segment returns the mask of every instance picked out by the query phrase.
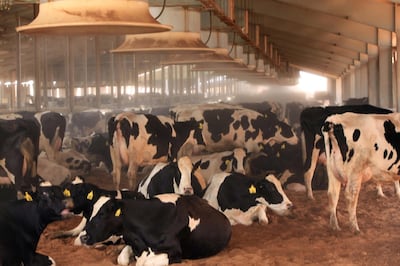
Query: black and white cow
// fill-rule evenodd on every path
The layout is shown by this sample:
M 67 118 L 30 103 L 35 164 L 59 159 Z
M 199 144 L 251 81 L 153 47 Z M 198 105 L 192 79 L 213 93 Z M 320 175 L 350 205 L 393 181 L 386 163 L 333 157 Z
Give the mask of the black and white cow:
M 83 137 L 75 137 L 71 139 L 71 149 L 75 150 L 78 152 L 83 154 L 92 164 L 92 166 L 99 166 L 103 163 L 106 167 L 106 168 L 110 173 L 112 170 L 112 163 L 111 159 L 110 152 L 109 138 L 108 133 L 96 133 L 89 136 Z
M 201 124 L 201 133 L 205 144 L 197 145 L 194 149 L 194 153 L 197 154 L 204 151 L 211 152 L 217 152 L 229 150 L 236 148 L 244 148 L 249 152 L 258 152 L 262 149 L 264 145 L 285 142 L 291 145 L 297 144 L 298 139 L 289 125 L 284 122 L 279 120 L 274 113 L 262 114 L 255 111 L 237 106 L 233 106 L 224 104 L 207 105 L 179 106 L 171 109 L 176 121 L 185 121 L 193 119 L 197 121 Z
M 199 169 L 206 182 L 208 184 L 213 174 L 220 172 L 236 172 L 244 174 L 245 173 L 244 164 L 245 159 L 247 154 L 245 149 L 241 148 L 235 148 L 234 150 L 201 155 L 194 155 L 190 156 L 191 160 L 195 165 L 199 165 Z
M 105 115 L 102 111 L 98 110 L 84 110 L 86 111 L 76 112 L 69 115 L 69 119 L 68 130 L 72 137 L 83 137 L 91 135 L 93 133 L 103 133 L 107 132 L 107 123 Z
M 285 143 L 277 143 L 273 145 L 264 147 L 263 152 L 248 154 L 245 161 L 245 174 L 252 177 L 264 177 L 269 174 L 272 174 L 276 176 L 284 187 L 292 183 L 304 184 L 303 171 L 303 163 L 301 155 L 301 145 L 288 145 Z M 304 191 L 304 186 L 302 186 Z
M 109 128 L 110 152 L 113 165 L 113 177 L 115 186 L 118 190 L 120 184 L 121 166 L 128 166 L 127 177 L 128 175 L 129 188 L 133 189 L 136 184 L 135 180 L 139 166 L 154 165 L 160 162 L 166 162 L 190 154 L 193 146 L 202 141 L 199 131 L 199 125 L 196 121 L 176 122 L 167 117 L 147 114 L 138 114 L 125 112 L 119 114 L 109 120 Z
M 113 235 L 122 235 L 124 241 L 127 245 L 118 256 L 118 265 L 128 265 L 131 257 L 136 256 L 136 265 L 166 265 L 180 262 L 184 259 L 198 259 L 212 256 L 218 253 L 228 245 L 231 237 L 231 226 L 227 218 L 221 213 L 212 207 L 204 200 L 194 195 L 162 194 L 150 199 L 124 200 L 117 200 L 104 197 L 96 204 L 93 215 L 85 228 L 86 234 L 81 236 L 81 241 L 89 246 L 106 240 Z
M 301 126 L 304 134 L 304 143 L 303 141 L 305 155 L 304 168 L 304 180 L 306 187 L 308 198 L 313 199 L 312 185 L 312 181 L 319 158 L 325 156 L 325 150 L 323 136 L 321 130 L 326 119 L 330 116 L 336 114 L 341 114 L 346 112 L 350 112 L 363 114 L 386 114 L 392 112 L 389 110 L 370 105 L 349 105 L 347 106 L 339 106 L 313 107 L 305 108 L 300 115 Z
M 180 157 L 177 162 L 161 163 L 156 164 L 156 165 L 147 177 L 140 181 L 137 191 L 143 194 L 147 199 L 159 194 L 174 193 L 185 195 L 191 195 L 193 194 L 201 197 L 203 195 L 206 183 L 201 174 L 197 170 L 197 166 L 193 166 L 192 162 L 188 156 Z
M 39 186 L 34 194 L 26 192 L 25 198 L 17 201 L 12 201 L 0 202 L 0 265 L 55 265 L 54 260 L 47 256 L 36 252 L 37 245 L 41 234 L 48 224 L 54 221 L 59 220 L 68 215 L 67 208 L 71 205 L 64 199 L 61 187 L 49 186 Z
M 124 190 L 118 191 L 109 190 L 103 189 L 93 184 L 84 182 L 84 180 L 82 177 L 76 176 L 72 182 L 66 182 L 62 185 L 64 196 L 71 199 L 73 204 L 71 211 L 75 214 L 82 214 L 82 219 L 80 223 L 74 228 L 70 230 L 57 232 L 53 234 L 53 238 L 64 237 L 78 236 L 73 243 L 76 245 L 82 245 L 79 235 L 85 227 L 87 222 L 93 214 L 93 210 L 94 206 L 101 196 L 105 196 L 120 199 L 125 198 L 144 198 L 144 196 L 137 192 Z
M 280 182 L 273 175 L 269 175 L 263 178 L 253 178 L 237 173 L 218 173 L 213 176 L 210 183 L 205 192 L 203 198 L 207 200 L 211 206 L 225 214 L 233 225 L 237 224 L 250 225 L 256 220 L 262 224 L 268 224 L 268 220 L 266 212 L 267 208 L 271 209 L 275 213 L 279 215 L 289 215 L 293 206 L 292 202 L 288 198 L 283 190 Z
M 71 175 L 73 176 L 80 175 L 84 176 L 89 174 L 91 170 L 91 162 L 82 154 L 74 150 L 70 149 L 68 150 L 64 150 L 59 152 L 56 157 L 55 160 L 58 164 L 65 167 L 71 171 Z
M 328 191 L 328 197 L 330 216 L 330 226 L 335 230 L 339 230 L 336 211 L 341 188 L 341 184 L 344 184 L 351 231 L 359 232 L 356 210 L 361 184 L 371 179 L 379 182 L 388 181 L 396 181 L 400 179 L 400 113 L 386 114 L 364 114 L 346 113 L 330 116 L 326 119 L 322 131 L 324 139 L 327 159 L 327 170 L 329 182 Z
M 39 153 L 39 148 L 40 126 L 36 120 L 32 119 L 25 119 L 20 115 L 16 114 L 0 115 L 0 185 L 6 185 L 15 186 L 15 189 L 18 193 L 18 197 L 21 197 L 21 191 L 29 191 L 33 189 L 38 185 L 39 179 L 37 175 L 37 160 Z
M 40 129 L 39 150 L 45 152 L 47 156 L 50 160 L 54 160 L 60 150 L 61 151 L 66 128 L 66 118 L 61 114 L 57 112 L 48 111 L 38 112 L 21 111 L 16 114 L 21 114 L 24 119 L 36 119 L 40 125 Z

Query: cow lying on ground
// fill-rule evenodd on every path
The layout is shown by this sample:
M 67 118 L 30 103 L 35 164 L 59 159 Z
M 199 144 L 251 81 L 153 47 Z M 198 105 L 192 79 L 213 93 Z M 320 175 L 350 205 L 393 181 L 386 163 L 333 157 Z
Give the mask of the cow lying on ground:
M 267 207 L 279 215 L 287 215 L 291 213 L 292 203 L 287 197 L 283 190 L 280 182 L 273 175 L 269 175 L 263 178 L 253 178 L 237 173 L 218 173 L 213 176 L 210 183 L 205 192 L 203 198 L 207 200 L 211 206 L 225 214 L 229 219 L 232 225 L 238 224 L 249 225 L 255 220 L 262 224 L 268 224 L 268 219 L 266 213 Z
M 330 216 L 330 226 L 336 230 L 340 229 L 338 224 L 336 212 L 341 187 L 341 183 L 345 185 L 345 195 L 347 199 L 347 204 L 351 230 L 355 232 L 359 232 L 359 228 L 356 215 L 356 210 L 361 184 L 371 179 L 379 182 L 384 181 L 392 181 L 400 179 L 399 171 L 400 163 L 400 113 L 381 115 L 345 113 L 340 115 L 333 115 L 327 118 L 322 131 L 325 142 L 326 155 L 327 159 L 327 170 L 329 181 L 328 193 Z
M 66 208 L 70 207 L 69 203 L 64 199 L 61 188 L 53 186 L 48 186 L 44 185 L 38 187 L 37 192 L 33 193 L 25 193 L 25 199 L 14 201 L 0 202 L 0 265 L 55 265 L 53 260 L 48 256 L 36 253 L 36 248 L 41 234 L 48 224 L 54 221 L 59 220 L 68 215 L 68 212 Z
M 71 149 L 75 150 L 78 152 L 83 154 L 92 164 L 92 166 L 98 167 L 102 163 L 107 167 L 108 172 L 112 172 L 112 163 L 111 159 L 110 152 L 109 138 L 108 133 L 96 133 L 89 136 L 81 137 L 75 137 L 71 139 Z
M 128 166 L 127 177 L 128 175 L 129 189 L 134 189 L 138 180 L 136 176 L 139 167 L 170 161 L 191 153 L 191 147 L 197 143 L 202 142 L 201 136 L 199 132 L 199 125 L 196 121 L 176 122 L 169 118 L 162 116 L 156 116 L 148 114 L 138 114 L 125 112 L 119 114 L 109 120 L 109 128 L 110 152 L 113 165 L 113 178 L 116 189 L 119 189 L 121 172 L 121 166 Z
M 262 114 L 255 111 L 236 106 L 232 106 L 225 104 L 217 104 L 213 105 L 207 104 L 206 105 L 180 106 L 170 109 L 175 116 L 175 121 L 187 121 L 193 119 L 202 124 L 201 132 L 204 144 L 198 145 L 193 148 L 196 155 L 206 150 L 208 152 L 217 152 L 229 150 L 236 148 L 245 148 L 247 152 L 259 152 L 263 145 L 285 142 L 291 145 L 297 144 L 298 139 L 289 125 L 279 120 L 274 113 L 266 114 Z
M 280 180 L 282 186 L 286 188 L 289 184 L 293 183 L 304 184 L 303 173 L 303 168 L 301 156 L 301 145 L 288 145 L 285 143 L 277 143 L 274 145 L 265 147 L 262 152 L 248 154 L 245 161 L 245 172 L 247 176 L 258 177 L 264 177 L 269 174 L 272 174 Z
M 67 168 L 63 166 L 52 160 L 49 160 L 46 155 L 41 154 L 38 158 L 38 164 L 37 162 L 38 167 L 37 172 L 40 177 L 54 185 L 60 185 L 65 182 L 71 181 L 72 177 L 71 171 Z
M 336 114 L 341 114 L 346 112 L 350 112 L 364 114 L 387 114 L 392 112 L 389 110 L 370 105 L 349 105 L 347 106 L 339 106 L 317 107 L 304 108 L 300 116 L 301 125 L 304 135 L 305 157 L 304 166 L 304 180 L 306 187 L 308 198 L 313 199 L 312 186 L 312 181 L 319 157 L 324 155 L 325 151 L 323 135 L 321 131 L 325 120 L 330 116 Z M 400 197 L 400 190 L 399 195 Z
M 208 184 L 212 175 L 219 172 L 236 172 L 244 174 L 245 173 L 244 166 L 244 161 L 246 157 L 246 150 L 242 148 L 235 148 L 234 150 L 201 155 L 194 155 L 190 156 L 191 160 L 195 165 L 199 164 L 199 169 L 202 175 Z
M 197 166 L 193 166 L 192 162 L 188 156 L 180 157 L 177 162 L 165 163 L 158 163 L 153 169 L 148 176 L 139 183 L 137 191 L 143 194 L 147 199 L 159 194 L 172 193 L 190 195 L 194 194 L 201 197 L 203 195 L 206 184 L 200 172 L 197 172 Z
M 56 238 L 63 237 L 78 236 L 82 231 L 86 225 L 87 221 L 89 220 L 92 215 L 93 211 L 93 207 L 98 200 L 102 196 L 106 196 L 116 198 L 145 198 L 141 194 L 136 192 L 123 190 L 121 191 L 115 191 L 102 189 L 93 184 L 85 183 L 82 178 L 77 176 L 72 182 L 68 182 L 62 185 L 64 192 L 63 192 L 66 197 L 72 199 L 73 203 L 73 206 L 71 210 L 74 214 L 82 214 L 82 219 L 80 223 L 74 228 L 70 230 L 58 232 L 54 233 L 52 237 Z M 77 237 L 74 242 L 75 245 L 81 245 L 80 237 Z
M 71 150 L 64 150 L 58 153 L 57 154 L 55 159 L 58 164 L 63 166 L 70 170 L 72 176 L 81 175 L 79 176 L 84 176 L 89 174 L 91 169 L 91 162 L 82 154 L 74 150 L 70 149 Z
M 208 257 L 216 254 L 227 246 L 231 237 L 231 227 L 227 218 L 208 204 L 202 199 L 194 195 L 188 196 L 173 194 L 163 194 L 150 199 L 124 200 L 118 200 L 105 197 L 101 198 L 94 208 L 98 211 L 93 214 L 85 229 L 86 234 L 81 236 L 82 242 L 89 246 L 106 240 L 112 235 L 122 235 L 124 241 L 127 245 L 118 257 L 118 265 L 129 265 L 131 255 L 137 258 L 136 265 L 166 265 L 179 262 L 183 259 L 195 259 Z

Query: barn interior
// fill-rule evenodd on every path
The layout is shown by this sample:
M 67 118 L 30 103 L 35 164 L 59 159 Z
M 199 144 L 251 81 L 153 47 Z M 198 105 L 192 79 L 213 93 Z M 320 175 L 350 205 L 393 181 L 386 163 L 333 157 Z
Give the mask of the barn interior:
M 5 112 L 20 110 L 37 110 L 49 109 L 66 113 L 92 108 L 140 108 L 144 109 L 174 105 L 178 103 L 245 101 L 298 101 L 321 105 L 342 104 L 352 98 L 366 98 L 369 103 L 398 111 L 398 86 L 397 33 L 399 21 L 397 1 L 337 1 L 331 2 L 282 0 L 274 1 L 227 0 L 211 1 L 207 0 L 94 1 L 90 5 L 79 1 L 1 0 L 0 6 L 0 111 Z M 306 84 L 308 90 L 301 86 L 307 78 L 307 72 L 322 78 L 322 84 L 315 81 Z

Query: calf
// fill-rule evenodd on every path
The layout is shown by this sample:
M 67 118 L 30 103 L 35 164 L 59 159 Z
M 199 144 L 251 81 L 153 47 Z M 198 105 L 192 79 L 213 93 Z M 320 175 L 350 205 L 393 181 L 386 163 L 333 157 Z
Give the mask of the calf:
M 148 176 L 141 181 L 138 186 L 138 192 L 142 193 L 145 197 L 149 198 L 159 194 L 169 193 L 173 193 L 190 195 L 194 194 L 201 197 L 206 185 L 202 176 L 198 171 L 196 174 L 197 166 L 194 167 L 189 157 L 185 156 L 180 158 L 177 162 L 165 163 L 158 163 L 153 169 Z
M 330 216 L 330 226 L 336 230 L 340 229 L 337 221 L 336 210 L 340 193 L 341 184 L 345 184 L 345 190 L 351 230 L 355 232 L 359 232 L 359 228 L 356 215 L 356 210 L 361 184 L 371 179 L 378 181 L 391 181 L 400 179 L 399 171 L 400 165 L 400 114 L 396 113 L 383 115 L 346 113 L 338 115 L 333 115 L 327 118 L 322 130 L 324 139 L 327 161 L 327 170 L 329 182 L 328 191 L 328 197 Z
M 242 148 L 235 148 L 234 150 L 201 155 L 192 155 L 190 158 L 194 164 L 199 164 L 199 170 L 208 184 L 212 175 L 219 172 L 236 172 L 245 174 L 244 163 L 246 156 L 246 150 Z
M 36 193 L 26 193 L 25 198 L 17 201 L 0 202 L 0 265 L 55 265 L 53 260 L 49 257 L 36 252 L 37 245 L 41 234 L 48 224 L 54 221 L 59 220 L 68 215 L 67 209 L 70 205 L 64 198 L 60 187 L 39 186 Z
M 287 197 L 283 190 L 280 182 L 273 175 L 269 175 L 263 178 L 253 178 L 237 173 L 218 173 L 213 176 L 210 183 L 205 192 L 203 198 L 207 200 L 210 205 L 224 213 L 229 219 L 232 225 L 239 224 L 248 225 L 252 224 L 254 220 L 258 220 L 262 224 L 268 224 L 268 220 L 265 209 L 269 208 L 278 215 L 287 215 L 291 213 L 292 203 Z
M 366 114 L 387 114 L 392 112 L 389 110 L 370 105 L 348 105 L 344 106 L 313 107 L 306 108 L 301 112 L 300 119 L 305 141 L 303 142 L 305 155 L 304 166 L 304 180 L 306 187 L 308 198 L 313 199 L 312 185 L 312 181 L 319 157 L 324 155 L 325 151 L 323 135 L 321 131 L 325 120 L 330 116 L 336 114 L 341 114 L 347 112 Z
M 92 216 L 85 229 L 86 234 L 81 237 L 83 243 L 90 245 L 106 240 L 112 235 L 122 235 L 124 241 L 127 245 L 118 257 L 118 265 L 128 265 L 131 256 L 136 256 L 138 265 L 166 265 L 180 262 L 184 259 L 195 259 L 208 257 L 216 254 L 225 248 L 231 239 L 231 227 L 227 218 L 221 213 L 213 208 L 202 199 L 194 195 L 161 194 L 151 199 L 123 200 L 117 200 L 104 197 L 95 206 L 96 211 Z
M 198 132 L 199 130 L 199 125 L 196 121 L 178 122 L 174 123 L 172 119 L 162 116 L 156 116 L 148 114 L 137 114 L 125 112 L 119 114 L 109 120 L 109 128 L 110 152 L 113 165 L 113 177 L 115 186 L 118 190 L 120 184 L 121 166 L 128 166 L 128 174 L 129 188 L 133 189 L 136 184 L 136 176 L 139 167 L 170 161 L 191 153 L 191 148 L 194 144 L 202 141 L 201 136 Z

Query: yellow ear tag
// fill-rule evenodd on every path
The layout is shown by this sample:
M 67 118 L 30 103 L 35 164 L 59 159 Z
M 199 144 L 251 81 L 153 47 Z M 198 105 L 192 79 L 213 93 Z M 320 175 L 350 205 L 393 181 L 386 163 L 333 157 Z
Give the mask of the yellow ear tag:
M 285 147 L 285 143 L 284 142 L 281 146 L 281 149 L 285 149 L 286 145 Z
M 203 123 L 199 123 L 199 129 L 203 129 Z
M 121 209 L 120 208 L 116 210 L 115 215 L 117 217 L 119 217 L 121 214 Z
M 255 194 L 256 192 L 256 187 L 252 184 L 249 188 L 249 193 L 251 194 Z
M 226 166 L 229 167 L 231 163 L 231 161 L 230 160 L 226 160 L 225 163 Z
M 71 195 L 70 191 L 67 189 L 66 188 L 63 192 L 64 196 L 66 197 L 70 197 Z
M 25 196 L 24 197 L 26 201 L 33 201 L 32 197 L 31 196 L 28 192 L 25 192 Z
M 93 198 L 93 192 L 92 190 L 89 194 L 88 192 L 87 198 L 88 200 L 92 200 Z
M 280 157 L 280 153 L 278 152 L 276 155 L 277 159 L 278 158 Z

